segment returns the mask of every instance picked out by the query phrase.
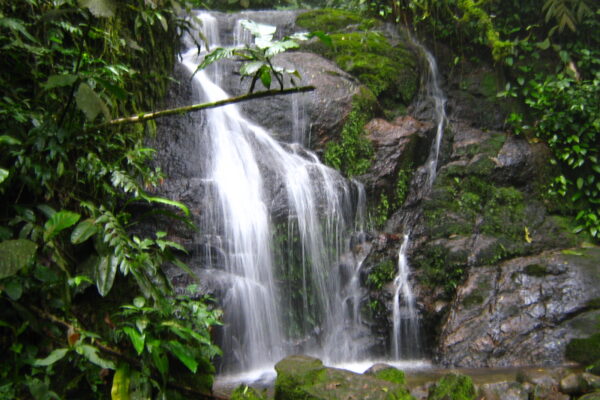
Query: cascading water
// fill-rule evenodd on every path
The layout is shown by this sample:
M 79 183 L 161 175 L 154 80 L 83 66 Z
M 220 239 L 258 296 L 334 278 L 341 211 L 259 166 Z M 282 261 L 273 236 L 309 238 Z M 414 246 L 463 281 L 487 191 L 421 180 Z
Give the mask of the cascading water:
M 393 323 L 392 340 L 392 356 L 396 359 L 406 358 L 412 356 L 419 355 L 420 349 L 419 321 L 415 306 L 415 301 L 409 281 L 410 270 L 406 253 L 410 242 L 410 231 L 404 235 L 404 239 L 398 254 L 398 272 L 394 279 L 393 312 L 392 319 Z M 428 78 L 425 85 L 426 92 L 424 100 L 433 103 L 433 115 L 436 125 L 436 133 L 426 164 L 426 187 L 421 190 L 426 191 L 431 189 L 436 177 L 441 145 L 445 126 L 447 119 L 445 108 L 447 99 L 441 88 L 437 64 L 433 54 L 413 37 L 409 35 L 411 42 L 424 56 L 428 66 Z
M 270 367 L 286 354 L 299 351 L 316 355 L 330 362 L 348 361 L 359 357 L 365 346 L 358 338 L 364 337 L 358 310 L 361 290 L 357 277 L 361 262 L 349 252 L 349 233 L 357 227 L 356 218 L 364 215 L 364 190 L 356 183 L 347 181 L 337 172 L 321 164 L 315 155 L 302 148 L 303 138 L 294 138 L 297 143 L 283 144 L 273 139 L 269 133 L 243 116 L 236 106 L 230 105 L 205 112 L 202 125 L 196 127 L 199 142 L 205 146 L 198 167 L 208 192 L 206 209 L 201 218 L 199 243 L 206 243 L 209 262 L 203 267 L 202 278 L 214 291 L 224 312 L 225 319 L 220 344 L 224 350 L 222 371 L 246 370 Z M 197 101 L 215 101 L 230 97 L 216 83 L 221 81 L 221 71 L 216 68 L 195 73 L 192 83 L 198 95 Z M 209 13 L 200 13 L 199 18 L 212 49 L 214 44 L 227 45 L 224 38 L 219 39 L 219 19 Z M 182 64 L 192 74 L 202 58 L 193 47 L 182 55 Z M 228 44 L 233 45 L 249 40 L 238 32 L 236 41 Z M 342 254 L 348 254 L 344 262 L 340 263 Z

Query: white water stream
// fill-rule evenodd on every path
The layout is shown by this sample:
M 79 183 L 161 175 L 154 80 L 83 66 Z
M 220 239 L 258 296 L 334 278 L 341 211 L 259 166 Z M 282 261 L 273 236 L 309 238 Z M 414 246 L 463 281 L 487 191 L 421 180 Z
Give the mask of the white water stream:
M 287 354 L 299 351 L 317 356 L 328 362 L 357 360 L 364 351 L 364 345 L 356 337 L 364 335 L 358 307 L 362 291 L 358 281 L 358 272 L 362 261 L 350 257 L 340 266 L 342 255 L 349 252 L 349 233 L 361 224 L 355 219 L 364 215 L 364 191 L 359 184 L 345 180 L 338 172 L 321 164 L 316 156 L 301 147 L 303 130 L 298 128 L 291 144 L 279 143 L 268 132 L 245 117 L 235 104 L 206 111 L 204 124 L 197 128 L 198 140 L 206 143 L 206 153 L 199 156 L 204 181 L 211 183 L 213 194 L 211 203 L 207 207 L 200 231 L 222 255 L 222 260 L 204 271 L 203 278 L 215 287 L 220 287 L 219 304 L 224 310 L 224 324 L 219 345 L 224 349 L 222 371 L 229 372 L 268 369 Z M 192 83 L 201 102 L 213 102 L 230 97 L 217 83 L 223 80 L 222 68 L 218 67 L 195 73 Z M 211 14 L 203 13 L 198 15 L 211 48 L 216 44 L 233 46 L 249 39 L 236 30 L 235 42 L 227 44 L 224 37 L 219 38 L 220 20 Z M 182 54 L 182 64 L 192 74 L 205 54 L 198 55 L 195 47 Z M 298 104 L 296 113 L 301 114 L 302 110 Z M 343 279 L 340 275 L 349 275 L 351 279 Z M 274 215 L 274 209 L 279 209 L 279 215 Z
M 414 295 L 409 281 L 410 273 L 410 268 L 407 256 L 407 252 L 410 242 L 410 231 L 404 235 L 403 242 L 399 250 L 397 267 L 398 271 L 393 283 L 395 289 L 393 300 L 393 328 L 391 346 L 392 357 L 397 360 L 420 354 L 421 350 L 418 313 L 416 312 Z M 440 85 L 440 77 L 435 57 L 420 43 L 413 37 L 409 35 L 411 42 L 425 57 L 428 67 L 428 73 L 425 88 L 426 92 L 423 101 L 433 102 L 433 116 L 436 126 L 436 134 L 426 163 L 427 171 L 426 187 L 421 190 L 426 191 L 430 190 L 437 176 L 437 169 L 444 130 L 447 120 L 445 108 L 447 99 Z

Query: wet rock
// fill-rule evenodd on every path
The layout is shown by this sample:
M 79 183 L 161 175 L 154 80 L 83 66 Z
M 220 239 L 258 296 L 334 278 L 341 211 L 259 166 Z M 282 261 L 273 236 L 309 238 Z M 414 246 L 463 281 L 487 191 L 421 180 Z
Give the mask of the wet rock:
M 351 76 L 339 68 L 332 62 L 316 54 L 304 52 L 282 53 L 275 58 L 276 65 L 290 69 L 297 69 L 302 79 L 296 79 L 296 86 L 313 85 L 316 89 L 310 93 L 278 96 L 257 100 L 243 104 L 242 108 L 251 119 L 262 126 L 273 132 L 274 136 L 280 140 L 287 142 L 297 142 L 318 150 L 323 149 L 325 144 L 340 133 L 342 128 L 351 109 L 354 96 L 360 92 L 361 84 Z M 291 87 L 290 83 L 286 83 L 286 87 Z
M 590 393 L 582 396 L 577 400 L 600 400 L 600 391 L 598 392 Z
M 529 400 L 529 390 L 524 385 L 514 382 L 501 382 L 497 383 L 489 383 L 478 386 L 481 397 L 487 400 Z
M 409 116 L 397 118 L 392 122 L 381 119 L 375 119 L 369 122 L 365 127 L 368 139 L 372 142 L 375 152 L 374 161 L 366 174 L 361 179 L 372 198 L 379 198 L 380 193 L 392 191 L 398 179 L 398 174 L 401 169 L 420 164 L 426 159 L 430 134 L 433 127 L 431 123 L 419 121 Z
M 600 378 L 599 376 L 584 372 L 585 373 L 573 373 L 568 375 L 560 381 L 560 388 L 562 392 L 569 394 L 581 394 L 595 391 L 600 390 Z
M 495 268 L 478 268 L 472 269 L 466 282 L 460 287 L 441 332 L 438 350 L 440 362 L 445 365 L 472 367 L 483 367 L 541 365 L 556 365 L 565 363 L 564 352 L 569 339 L 583 334 L 574 328 L 574 320 L 592 312 L 586 306 L 595 294 L 595 290 L 600 284 L 600 278 L 595 269 L 600 262 L 600 248 L 580 249 L 579 256 L 557 252 L 546 253 L 538 256 L 517 258 L 503 263 Z
M 408 400 L 413 399 L 404 386 L 370 376 L 353 373 L 349 371 L 333 368 L 324 367 L 321 361 L 315 358 L 304 356 L 290 356 L 277 363 L 275 367 L 278 375 L 275 384 L 275 400 L 336 399 L 348 399 L 381 400 L 393 398 L 399 400 Z

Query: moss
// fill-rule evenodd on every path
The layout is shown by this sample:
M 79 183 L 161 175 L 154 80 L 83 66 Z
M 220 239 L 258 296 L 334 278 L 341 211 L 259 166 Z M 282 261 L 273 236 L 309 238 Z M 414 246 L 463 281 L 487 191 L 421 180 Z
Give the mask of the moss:
M 308 44 L 310 50 L 318 53 L 334 61 L 343 70 L 355 76 L 373 92 L 377 97 L 381 98 L 387 109 L 399 104 L 408 105 L 417 93 L 418 85 L 418 77 L 414 55 L 408 48 L 401 45 L 393 46 L 382 34 L 375 32 L 351 32 L 330 34 L 333 46 L 329 47 L 321 43 Z
M 306 392 L 306 388 L 325 380 L 327 375 L 326 369 L 321 361 L 315 358 L 304 356 L 292 356 L 286 358 L 275 365 L 277 376 L 275 383 L 275 400 L 305 400 L 310 398 Z
M 389 368 L 385 368 L 377 371 L 371 374 L 373 376 L 379 379 L 398 384 L 403 386 L 406 382 L 405 373 L 398 369 L 390 366 Z
M 363 30 L 372 29 L 381 23 L 374 19 L 365 18 L 355 13 L 346 10 L 330 9 L 320 9 L 306 12 L 299 15 L 296 20 L 297 25 L 310 31 L 324 31 L 328 33 L 337 32 L 355 24 L 359 29 Z
M 588 365 L 600 362 L 600 333 L 597 333 L 587 338 L 580 338 L 571 340 L 566 346 L 565 355 L 567 359 L 578 362 L 583 365 Z
M 599 298 L 595 298 L 588 301 L 586 305 L 588 308 L 593 309 L 600 309 L 600 296 Z
M 440 379 L 430 391 L 428 398 L 428 400 L 474 400 L 476 397 L 476 392 L 475 387 L 470 377 L 458 374 L 449 374 Z
M 375 110 L 376 100 L 372 93 L 366 89 L 361 91 L 354 97 L 351 112 L 350 112 L 340 135 L 340 140 L 334 141 L 327 143 L 324 154 L 324 159 L 325 163 L 339 170 L 345 175 L 349 177 L 365 173 L 371 165 L 374 152 L 372 143 L 367 139 L 364 127 L 370 119 L 374 116 Z
M 240 385 L 235 389 L 231 395 L 230 400 L 265 400 L 267 396 L 264 396 L 255 389 L 246 385 Z
M 451 253 L 446 247 L 439 245 L 427 245 L 421 253 L 416 256 L 414 264 L 417 269 L 421 269 L 423 273 L 421 277 L 424 283 L 430 286 L 439 286 L 444 288 L 444 292 L 447 298 L 451 298 L 457 286 L 464 280 L 466 265 L 461 263 L 451 262 Z
M 535 277 L 542 277 L 548 275 L 547 267 L 543 265 L 539 264 L 530 264 L 525 267 L 524 272 L 527 275 Z
M 380 290 L 386 283 L 390 282 L 394 279 L 396 272 L 396 267 L 393 261 L 388 259 L 380 263 L 373 268 L 369 274 L 367 278 L 367 285 L 371 288 L 376 290 Z
M 471 308 L 478 305 L 482 304 L 484 302 L 484 298 L 480 291 L 475 291 L 464 297 L 462 303 L 465 308 Z

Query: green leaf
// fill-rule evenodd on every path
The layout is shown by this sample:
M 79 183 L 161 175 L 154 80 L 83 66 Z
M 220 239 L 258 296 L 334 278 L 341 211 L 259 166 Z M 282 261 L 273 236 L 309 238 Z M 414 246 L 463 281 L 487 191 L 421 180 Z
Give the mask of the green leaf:
M 145 340 L 145 334 L 142 334 L 138 332 L 135 328 L 129 327 L 123 327 L 123 331 L 128 335 L 138 355 L 139 355 L 143 352 Z
M 264 66 L 266 67 L 261 68 L 260 72 L 260 78 L 263 85 L 268 89 L 269 89 L 272 81 L 271 72 L 268 67 Z
M 282 41 L 273 42 L 270 46 L 266 47 L 265 56 L 269 58 L 286 51 L 286 50 L 291 49 L 298 48 L 299 44 L 293 40 L 286 40 Z
M 4 285 L 4 290 L 6 293 L 12 300 L 17 301 L 21 298 L 23 291 L 23 287 L 21 281 L 17 279 L 9 279 Z
M 170 352 L 176 356 L 192 373 L 196 373 L 198 365 L 198 362 L 191 356 L 192 350 L 186 346 L 177 341 L 170 340 L 166 345 Z
M 118 367 L 113 377 L 113 381 L 111 389 L 111 400 L 130 400 L 130 394 L 131 372 L 128 364 L 122 362 Z
M 78 77 L 77 75 L 67 74 L 61 75 L 52 75 L 48 77 L 48 80 L 41 86 L 46 90 L 50 90 L 57 87 L 71 86 L 77 81 Z
M 118 257 L 112 256 L 107 256 L 101 257 L 97 265 L 96 272 L 96 284 L 99 294 L 103 297 L 107 295 L 112 287 L 116 273 L 119 263 Z
M 213 51 L 205 56 L 205 57 L 198 67 L 196 71 L 204 69 L 213 63 L 221 59 L 227 58 L 231 58 L 235 53 L 235 48 L 218 48 Z
M 79 244 L 84 242 L 92 236 L 97 232 L 97 228 L 95 224 L 93 219 L 87 219 L 82 221 L 76 226 L 71 235 L 71 242 L 74 244 Z
M 77 106 L 85 115 L 89 122 L 93 121 L 101 112 L 107 120 L 110 120 L 110 114 L 107 106 L 97 93 L 87 84 L 82 82 L 79 87 L 75 95 L 75 98 Z
M 21 20 L 13 18 L 0 18 L 0 26 L 11 30 L 20 32 L 26 38 L 35 43 L 37 43 L 37 41 L 27 30 Z
M 5 135 L 0 135 L 0 144 L 13 145 L 20 145 L 21 143 L 21 141 L 12 137 L 13 136 Z
M 97 17 L 115 17 L 116 5 L 113 0 L 79 0 L 79 5 L 82 7 L 88 8 L 93 15 Z
M 59 348 L 61 349 L 56 349 L 51 352 L 46 358 L 42 359 L 37 359 L 33 361 L 33 366 L 42 367 L 51 365 L 55 363 L 65 357 L 69 350 L 68 348 Z
M 81 216 L 78 214 L 70 211 L 62 210 L 53 215 L 44 225 L 45 230 L 44 233 L 44 240 L 49 241 L 61 232 L 66 229 L 77 223 Z
M 1 183 L 6 180 L 6 179 L 9 175 L 9 171 L 4 169 L 0 168 L 0 183 Z
M 56 215 L 56 210 L 54 210 L 51 206 L 44 204 L 40 204 L 36 206 L 47 218 L 51 218 L 55 213 Z M 32 220 L 29 221 L 34 222 L 35 222 L 35 218 Z
M 99 366 L 102 368 L 111 369 L 115 370 L 115 365 L 112 361 L 101 358 L 98 354 L 98 348 L 90 345 L 84 344 L 77 344 L 75 348 L 76 352 L 84 357 L 89 361 L 94 364 Z
M 142 308 L 145 304 L 145 298 L 140 296 L 138 296 L 134 298 L 133 302 L 134 306 L 138 308 Z
M 247 20 L 243 20 L 239 23 L 241 23 L 242 27 L 248 30 L 255 38 L 255 42 L 270 42 L 272 39 L 276 31 L 276 26 L 269 25 L 257 23 L 253 21 Z
M 150 202 L 152 202 L 164 204 L 177 207 L 178 208 L 183 211 L 185 215 L 189 217 L 191 214 L 188 207 L 184 204 L 180 202 L 160 197 L 152 197 L 144 195 L 142 197 L 146 200 Z
M 240 68 L 239 73 L 243 76 L 253 76 L 259 69 L 265 65 L 265 63 L 261 61 L 251 61 L 253 62 L 248 62 L 243 64 Z
M 158 370 L 163 376 L 168 373 L 169 367 L 168 359 L 164 353 L 159 347 L 160 343 L 159 341 L 153 341 L 151 349 L 151 353 L 154 364 Z
M 17 239 L 0 242 L 0 279 L 6 278 L 15 274 L 21 269 L 30 264 L 33 260 L 38 246 L 32 241 L 25 239 Z
M 584 185 L 584 181 L 581 177 L 577 179 L 576 184 L 578 189 L 582 189 L 583 185 Z

